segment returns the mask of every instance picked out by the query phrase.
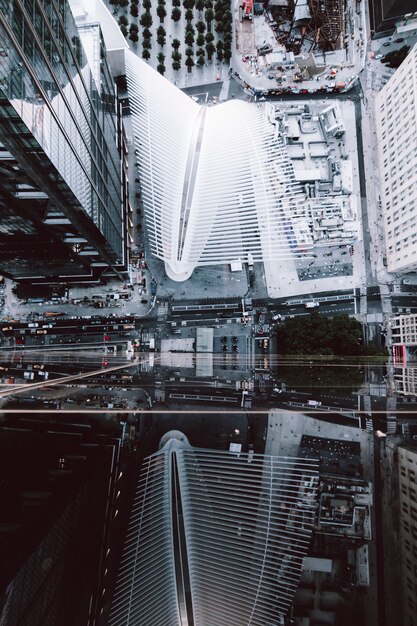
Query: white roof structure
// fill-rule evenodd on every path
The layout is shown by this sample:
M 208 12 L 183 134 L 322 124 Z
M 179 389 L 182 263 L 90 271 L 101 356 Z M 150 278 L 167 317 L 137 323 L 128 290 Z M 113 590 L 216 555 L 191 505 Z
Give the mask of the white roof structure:
M 296 180 L 284 141 L 274 125 L 269 122 L 262 106 L 235 100 L 211 107 L 199 105 L 129 50 L 125 54 L 129 94 L 147 228 L 153 254 L 165 262 L 167 274 L 177 281 L 188 279 L 195 267 L 230 263 L 239 260 L 246 263 L 250 254 L 254 261 L 273 260 L 290 257 L 297 251 L 289 227 L 293 218 L 308 218 L 301 187 Z
M 312 534 L 318 479 L 318 460 L 230 453 L 225 451 L 198 449 L 172 438 L 159 452 L 145 459 L 141 473 L 109 620 L 109 626 L 222 626 L 262 626 L 281 623 L 293 599 Z

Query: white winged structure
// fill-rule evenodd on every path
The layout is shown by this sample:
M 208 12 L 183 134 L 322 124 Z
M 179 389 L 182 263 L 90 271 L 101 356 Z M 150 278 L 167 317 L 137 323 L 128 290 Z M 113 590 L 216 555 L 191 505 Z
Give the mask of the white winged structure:
M 310 459 L 241 454 L 195 448 L 172 438 L 159 452 L 147 458 L 142 467 L 108 625 L 110 626 L 275 626 L 282 623 L 292 602 L 312 535 L 318 477 L 318 462 Z
M 277 128 L 269 120 L 264 106 L 233 99 L 215 106 L 199 105 L 133 53 L 125 50 L 126 71 L 131 112 L 148 236 L 153 254 L 164 261 L 167 273 L 173 280 L 186 280 L 196 267 L 251 260 L 260 261 L 287 258 L 300 252 L 292 226 L 295 221 L 305 221 L 309 216 L 301 187 L 295 179 L 293 168 L 285 143 Z

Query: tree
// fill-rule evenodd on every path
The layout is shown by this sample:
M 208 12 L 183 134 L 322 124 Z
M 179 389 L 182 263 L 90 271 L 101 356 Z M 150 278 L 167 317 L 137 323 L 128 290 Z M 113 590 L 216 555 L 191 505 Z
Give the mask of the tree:
M 202 11 L 203 10 L 205 5 L 204 0 L 196 0 L 195 7 L 198 11 Z
M 185 9 L 193 9 L 195 5 L 195 0 L 183 0 L 183 5 Z
M 163 22 L 167 14 L 165 7 L 162 5 L 158 5 L 157 10 L 157 14 L 160 19 L 161 22 Z
M 185 27 L 185 31 L 188 32 L 193 32 L 191 33 L 195 34 L 195 30 L 192 24 L 188 22 Z
M 213 21 L 214 17 L 214 13 L 212 9 L 207 9 L 205 13 L 205 19 L 207 23 L 211 23 Z
M 190 46 L 193 45 L 194 41 L 194 36 L 191 32 L 187 32 L 184 39 L 186 44 Z
M 203 34 L 201 33 L 199 33 L 196 40 L 197 45 L 201 47 L 202 46 L 203 46 L 205 42 L 205 38 Z
M 224 47 L 223 41 L 219 39 L 216 44 L 216 47 L 217 51 L 219 50 L 223 50 L 223 45 Z
M 215 18 L 217 22 L 218 22 L 222 21 L 223 17 L 223 10 L 219 10 L 215 12 Z
M 133 24 L 130 24 L 129 30 L 130 32 L 134 32 L 138 33 L 138 31 L 139 29 L 137 24 L 131 23 Z
M 213 4 L 212 0 L 206 0 L 205 3 L 205 8 L 208 9 L 213 9 Z
M 223 17 L 222 19 L 223 23 L 225 26 L 231 24 L 232 20 L 232 15 L 230 11 L 231 10 L 227 10 L 223 13 Z
M 157 42 L 160 46 L 164 46 L 166 44 L 166 40 L 165 36 L 158 35 L 157 38 Z
M 157 30 L 157 36 L 166 36 L 166 31 L 164 27 L 163 26 L 159 26 Z
M 206 29 L 206 24 L 202 21 L 201 20 L 197 22 L 196 27 L 197 31 L 200 33 L 204 33 L 204 32 Z
M 345 314 L 337 315 L 331 319 L 314 311 L 313 314 L 299 318 L 288 319 L 277 328 L 278 352 L 282 354 L 333 354 L 354 356 L 364 352 L 361 344 L 362 334 L 361 323 Z
M 231 42 L 233 37 L 231 32 L 225 32 L 223 38 L 224 42 L 229 41 Z
M 199 56 L 197 59 L 197 65 L 201 66 L 205 64 L 205 60 L 204 56 Z
M 152 36 L 152 32 L 148 28 L 144 28 L 142 32 L 142 38 L 146 39 L 150 39 Z
M 129 4 L 129 0 L 119 0 L 119 2 L 118 2 L 120 7 L 124 8 L 125 7 Z
M 187 9 L 185 15 L 186 20 L 190 22 L 192 21 L 194 17 L 194 13 L 192 9 Z
M 198 56 L 203 56 L 204 58 L 205 54 L 205 50 L 202 48 L 198 48 L 196 52 L 197 57 Z
M 150 39 L 143 39 L 142 41 L 142 45 L 143 49 L 150 49 L 152 48 L 152 44 Z
M 181 11 L 178 7 L 174 7 L 172 10 L 171 17 L 174 22 L 178 22 L 181 18 Z
M 178 61 L 173 61 L 172 63 L 172 67 L 174 71 L 178 71 L 181 67 L 181 63 Z
M 132 4 L 130 8 L 130 12 L 133 18 L 134 17 L 138 17 L 139 10 L 138 9 L 138 5 L 136 4 Z
M 172 0 L 172 7 L 180 7 L 181 5 L 181 0 Z
M 120 30 L 124 37 L 126 37 L 128 33 L 128 31 L 126 25 L 122 24 L 120 26 Z
M 221 33 L 225 30 L 224 29 L 222 22 L 218 22 L 216 25 L 215 30 L 217 33 Z
M 189 57 L 193 56 L 194 55 L 194 51 L 193 48 L 189 47 L 188 47 L 185 52 L 186 56 Z
M 164 75 L 166 68 L 164 64 L 158 64 L 157 69 L 158 72 L 162 75 Z
M 128 25 L 128 21 L 126 17 L 127 16 L 121 15 L 123 16 L 120 16 L 118 21 L 119 25 L 123 25 L 127 26 Z
M 171 56 L 172 56 L 173 61 L 175 61 L 180 62 L 182 58 L 182 54 L 177 51 L 174 51 Z
M 181 42 L 177 39 L 173 39 L 175 40 L 172 40 L 172 46 L 176 51 L 181 46 Z
M 151 0 L 143 0 L 142 3 L 143 8 L 147 11 L 151 10 L 152 4 Z
M 143 49 L 142 54 L 142 58 L 145 60 L 149 60 L 150 56 L 150 53 L 148 49 Z
M 224 61 L 223 60 L 223 53 L 222 49 L 217 49 L 217 60 L 220 62 Z
M 148 12 L 146 12 L 142 14 L 140 20 L 140 25 L 144 27 L 150 28 L 152 26 L 153 20 L 151 14 Z
M 133 43 L 137 43 L 139 38 L 138 35 L 139 34 L 135 31 L 130 31 L 129 36 L 130 39 Z
M 230 61 L 232 54 L 231 49 L 225 49 L 223 53 L 224 59 L 226 62 L 229 61 Z
M 214 38 L 214 36 L 211 32 L 207 32 L 206 36 L 205 34 L 205 39 L 206 43 L 208 43 L 213 42 Z
M 159 52 L 157 56 L 157 59 L 159 63 L 163 64 L 165 60 L 165 55 L 161 52 Z
M 215 47 L 213 43 L 211 42 L 210 42 L 206 44 L 206 49 L 207 55 L 209 60 L 211 60 L 214 52 L 215 52 Z
M 191 70 L 194 65 L 194 61 L 191 57 L 187 57 L 185 63 L 188 69 L 188 72 L 191 72 Z
M 231 50 L 231 42 L 229 41 L 225 41 L 223 47 L 224 51 L 229 50 Z

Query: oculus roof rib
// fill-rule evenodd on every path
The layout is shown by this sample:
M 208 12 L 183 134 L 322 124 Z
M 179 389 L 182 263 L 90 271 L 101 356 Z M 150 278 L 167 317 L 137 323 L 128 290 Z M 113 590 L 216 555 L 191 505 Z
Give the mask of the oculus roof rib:
M 267 626 L 279 623 L 290 607 L 300 577 L 303 559 L 307 552 L 312 533 L 318 476 L 318 466 L 316 460 L 255 455 L 250 463 L 247 454 L 235 455 L 229 452 L 195 449 L 171 440 L 162 450 L 145 460 L 141 474 L 111 612 L 109 625 L 150 626 Z
M 254 261 L 273 260 L 290 257 L 296 252 L 292 221 L 308 219 L 308 211 L 300 184 L 295 179 L 293 168 L 283 137 L 269 120 L 262 106 L 235 100 L 211 107 L 200 106 L 131 52 L 126 50 L 126 70 L 147 229 L 153 254 L 165 261 L 167 272 L 174 280 L 186 280 L 195 267 L 240 261 L 246 262 L 251 257 Z

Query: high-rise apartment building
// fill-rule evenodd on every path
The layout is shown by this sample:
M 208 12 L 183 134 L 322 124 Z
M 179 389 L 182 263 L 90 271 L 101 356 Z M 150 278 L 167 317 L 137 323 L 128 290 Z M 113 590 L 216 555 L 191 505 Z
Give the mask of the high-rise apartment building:
M 399 484 L 400 526 L 401 561 L 403 597 L 402 605 L 404 626 L 417 626 L 417 620 L 417 504 L 417 447 L 398 447 Z
M 389 272 L 405 272 L 417 270 L 417 145 L 416 141 L 417 131 L 417 43 L 401 65 L 376 97 L 375 105 L 379 163 L 381 178 L 380 200 L 384 216 L 386 243 L 387 267 Z
M 0 273 L 16 280 L 31 282 L 58 282 L 98 280 L 101 275 L 119 274 L 125 270 L 127 253 L 125 232 L 126 180 L 122 164 L 123 138 L 119 119 L 115 86 L 107 64 L 105 48 L 98 23 L 77 27 L 67 0 L 0 0 Z

